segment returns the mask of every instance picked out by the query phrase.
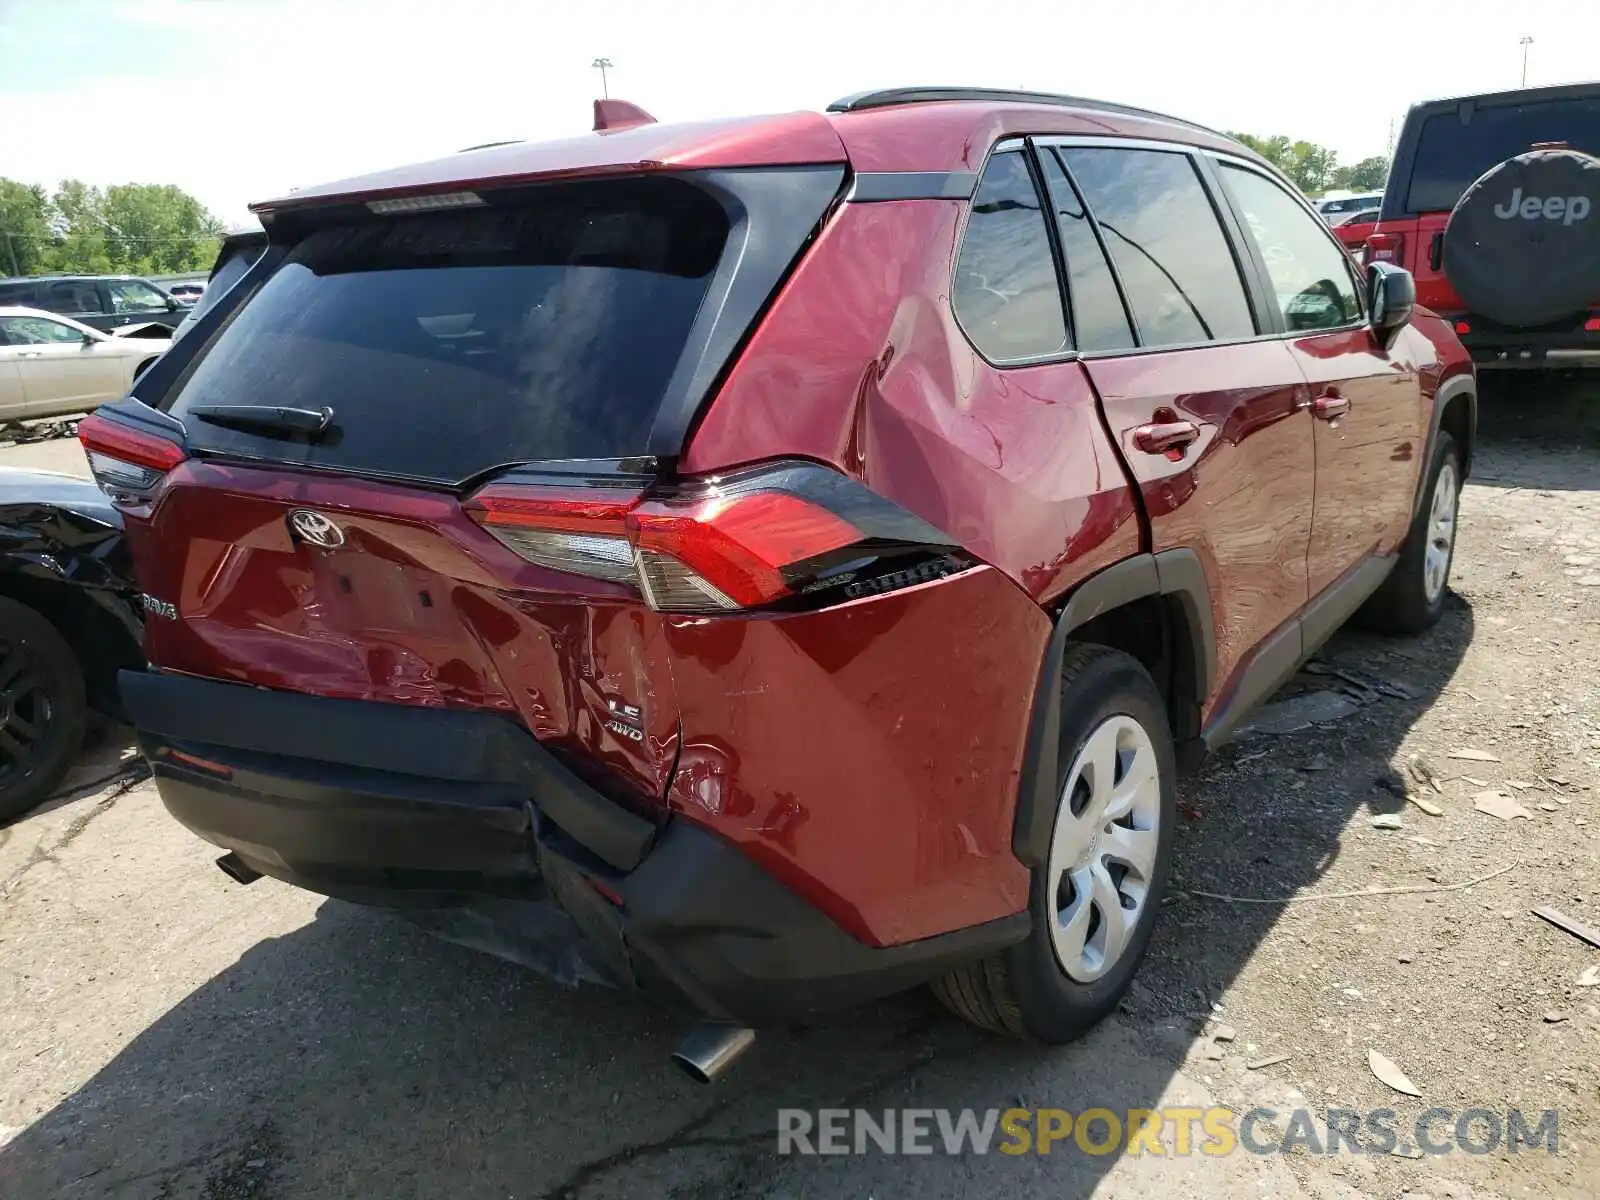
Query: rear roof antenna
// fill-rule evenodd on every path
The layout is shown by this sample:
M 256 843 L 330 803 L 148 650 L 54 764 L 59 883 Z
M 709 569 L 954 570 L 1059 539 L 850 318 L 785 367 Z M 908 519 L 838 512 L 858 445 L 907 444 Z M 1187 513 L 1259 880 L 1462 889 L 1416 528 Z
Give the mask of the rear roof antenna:
M 655 123 L 655 118 L 637 106 L 626 101 L 618 99 L 607 98 L 594 100 L 594 131 L 606 131 L 631 127 L 646 124 Z

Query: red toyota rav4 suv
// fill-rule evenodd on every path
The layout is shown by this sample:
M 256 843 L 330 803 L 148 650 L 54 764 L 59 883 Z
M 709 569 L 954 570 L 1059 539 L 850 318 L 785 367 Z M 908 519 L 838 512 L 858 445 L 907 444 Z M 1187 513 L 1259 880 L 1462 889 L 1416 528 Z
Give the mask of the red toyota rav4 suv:
M 1600 86 L 1600 82 L 1449 99 L 1416 105 L 1408 114 L 1398 142 L 1377 225 L 1366 237 L 1367 261 L 1401 264 L 1414 272 L 1419 300 L 1450 320 L 1478 364 L 1499 367 L 1545 367 L 1600 364 Z
M 929 980 L 959 1013 L 994 1029 L 1056 1042 L 1113 1008 L 1145 950 L 1172 856 L 1177 764 L 1218 743 L 1358 606 L 1396 630 L 1423 630 L 1440 615 L 1474 429 L 1474 373 L 1449 327 L 1413 304 L 1409 275 L 1390 266 L 1361 275 L 1314 211 L 1271 168 L 1222 135 L 1137 109 L 1044 95 L 925 88 L 860 95 L 815 112 L 670 127 L 607 105 L 598 132 L 556 144 L 499 146 L 297 193 L 261 206 L 268 252 L 121 401 L 81 425 L 95 475 L 123 508 L 146 599 L 151 673 L 125 676 L 126 698 L 167 807 L 247 882 L 261 872 L 332 896 L 406 908 L 437 930 L 573 979 L 596 978 L 678 996 L 711 1019 L 746 1024 L 799 1019 Z

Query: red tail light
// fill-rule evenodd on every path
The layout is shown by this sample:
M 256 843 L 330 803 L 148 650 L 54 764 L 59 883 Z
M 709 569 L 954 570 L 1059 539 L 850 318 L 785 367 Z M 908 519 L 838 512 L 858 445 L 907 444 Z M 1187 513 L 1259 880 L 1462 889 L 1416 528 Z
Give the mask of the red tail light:
M 1404 236 L 1397 233 L 1375 233 L 1369 236 L 1366 242 L 1365 263 L 1386 262 L 1402 264 L 1404 248 Z
M 647 599 L 657 609 L 701 608 L 702 596 L 724 609 L 768 604 L 792 593 L 783 569 L 864 540 L 861 531 L 829 511 L 796 496 L 779 492 L 759 492 L 679 502 L 652 502 L 629 513 L 628 528 L 639 553 L 640 580 Z
M 1585 322 L 1584 329 L 1589 332 L 1600 332 L 1600 316 L 1595 316 L 1590 318 Z
M 501 542 L 527 560 L 563 571 L 635 586 L 657 611 L 712 613 L 782 604 L 804 604 L 826 592 L 843 599 L 935 579 L 968 566 L 944 535 L 845 478 L 819 467 L 790 463 L 716 482 L 696 482 L 659 497 L 625 488 L 553 486 L 532 480 L 504 479 L 485 488 L 466 504 L 467 512 Z
M 1472 331 L 1472 327 L 1469 321 L 1463 320 L 1457 320 L 1454 324 L 1454 331 L 1459 335 L 1469 335 Z
M 163 476 L 187 457 L 183 447 L 160 436 L 143 432 L 97 414 L 90 414 L 78 424 L 78 437 L 86 452 L 93 477 L 104 492 L 115 501 L 137 504 L 148 501 Z

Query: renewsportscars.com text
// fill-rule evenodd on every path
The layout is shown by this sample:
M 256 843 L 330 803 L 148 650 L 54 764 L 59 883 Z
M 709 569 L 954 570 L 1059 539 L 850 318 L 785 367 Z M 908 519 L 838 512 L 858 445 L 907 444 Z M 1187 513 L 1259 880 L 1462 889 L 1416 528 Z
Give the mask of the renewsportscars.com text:
M 1331 1107 L 1324 1110 L 1253 1108 L 1240 1113 L 1224 1107 L 1170 1107 L 1119 1111 L 1094 1107 L 1075 1114 L 1065 1109 L 865 1109 L 778 1110 L 778 1150 L 779 1154 L 1012 1155 L 1064 1153 L 1226 1156 L 1240 1150 L 1259 1155 L 1299 1152 L 1319 1155 L 1413 1153 L 1436 1155 L 1455 1153 L 1484 1154 L 1530 1150 L 1558 1153 L 1559 1115 L 1554 1109 L 1525 1115 L 1521 1110 L 1429 1108 L 1407 1123 L 1392 1109 L 1359 1110 Z

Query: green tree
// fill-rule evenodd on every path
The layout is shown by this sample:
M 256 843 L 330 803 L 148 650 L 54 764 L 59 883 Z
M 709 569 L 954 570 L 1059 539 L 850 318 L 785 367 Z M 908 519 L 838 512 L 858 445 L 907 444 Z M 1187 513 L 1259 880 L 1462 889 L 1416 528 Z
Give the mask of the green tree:
M 51 195 L 41 186 L 0 178 L 0 273 L 38 274 L 43 272 L 164 274 L 206 269 L 212 265 L 224 227 L 198 200 L 173 185 L 124 184 L 101 188 L 75 179 L 61 180 Z
M 0 177 L 0 271 L 25 275 L 43 271 L 54 240 L 50 224 L 50 206 L 44 188 Z
M 224 225 L 196 199 L 174 185 L 126 184 L 109 187 L 102 196 L 98 215 L 105 228 L 109 255 L 119 269 L 142 274 L 177 273 L 211 265 Z
M 121 269 L 111 257 L 100 212 L 103 202 L 102 190 L 78 180 L 60 181 L 52 199 L 53 217 L 59 236 L 48 262 L 48 270 L 67 273 L 108 273 Z
M 1264 137 L 1237 132 L 1228 134 L 1247 146 L 1280 170 L 1304 192 L 1311 193 L 1323 191 L 1329 187 L 1337 169 L 1337 155 L 1333 150 L 1305 141 L 1293 141 L 1283 134 Z
M 1379 192 L 1385 187 L 1388 165 L 1387 158 L 1374 156 L 1362 160 L 1352 165 L 1339 167 L 1334 171 L 1331 186 L 1357 192 Z

